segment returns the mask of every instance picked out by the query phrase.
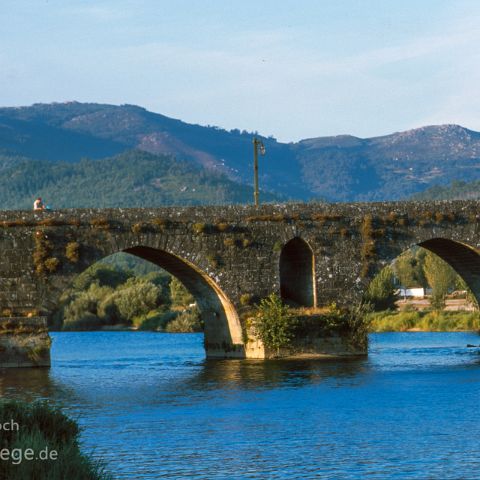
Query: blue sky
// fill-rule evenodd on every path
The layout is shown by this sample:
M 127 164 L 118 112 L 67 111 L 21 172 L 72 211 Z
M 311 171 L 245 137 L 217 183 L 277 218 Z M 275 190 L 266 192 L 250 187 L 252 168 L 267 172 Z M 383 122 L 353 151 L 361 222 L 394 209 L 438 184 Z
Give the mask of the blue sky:
M 480 132 L 480 1 L 454 0 L 174 0 L 0 0 L 0 106 L 28 105 L 37 102 L 85 101 L 118 104 L 138 104 L 150 110 L 193 123 L 258 131 L 265 135 L 273 135 L 282 141 L 294 141 L 310 137 L 348 133 L 363 137 L 380 135 L 429 124 L 457 123 Z

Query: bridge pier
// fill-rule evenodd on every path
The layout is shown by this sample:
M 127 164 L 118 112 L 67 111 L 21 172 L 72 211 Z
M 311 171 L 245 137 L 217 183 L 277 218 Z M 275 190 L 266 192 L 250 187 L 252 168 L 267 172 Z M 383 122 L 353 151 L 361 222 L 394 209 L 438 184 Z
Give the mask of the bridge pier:
M 50 367 L 50 352 L 51 340 L 47 328 L 47 321 L 46 317 L 16 317 L 14 318 L 0 318 L 0 368 L 13 367 Z

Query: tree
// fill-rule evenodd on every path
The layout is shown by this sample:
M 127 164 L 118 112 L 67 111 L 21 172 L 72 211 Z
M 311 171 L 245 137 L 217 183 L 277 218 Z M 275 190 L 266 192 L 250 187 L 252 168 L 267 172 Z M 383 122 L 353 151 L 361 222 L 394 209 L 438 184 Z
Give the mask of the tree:
M 181 282 L 175 277 L 173 277 L 170 283 L 170 293 L 172 305 L 177 306 L 187 306 L 195 302 L 194 298 Z
M 420 286 L 425 287 L 427 284 L 423 270 L 423 265 L 426 252 L 423 248 L 412 248 L 400 255 L 394 262 L 394 272 L 401 285 L 405 287 L 418 287 Z
M 253 325 L 254 332 L 262 341 L 265 347 L 275 349 L 278 356 L 280 348 L 288 346 L 294 335 L 294 328 L 297 323 L 295 318 L 291 315 L 287 306 L 283 304 L 279 296 L 272 293 L 269 297 L 262 299 L 258 307 L 254 318 Z
M 131 278 L 119 289 L 113 293 L 112 298 L 118 310 L 119 315 L 127 322 L 131 322 L 134 317 L 139 315 L 143 315 L 157 307 L 157 303 L 161 292 L 157 286 L 150 282 L 139 279 Z
M 392 267 L 385 267 L 372 281 L 369 286 L 365 296 L 365 301 L 371 304 L 376 311 L 386 310 L 395 307 L 396 296 L 393 281 L 394 277 Z
M 432 294 L 431 305 L 437 310 L 441 310 L 445 305 L 445 297 L 449 289 L 454 287 L 456 283 L 457 275 L 455 271 L 448 264 L 435 254 L 430 251 L 426 253 L 424 267 L 425 276 L 432 290 Z

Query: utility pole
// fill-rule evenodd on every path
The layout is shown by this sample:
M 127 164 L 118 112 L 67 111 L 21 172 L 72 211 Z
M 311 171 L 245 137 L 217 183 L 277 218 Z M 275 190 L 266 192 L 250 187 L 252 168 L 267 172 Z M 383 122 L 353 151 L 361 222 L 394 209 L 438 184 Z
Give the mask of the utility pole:
M 258 174 L 258 149 L 261 155 L 265 155 L 266 150 L 264 145 L 262 141 L 255 137 L 253 138 L 254 156 L 254 203 L 257 208 L 259 205 L 259 195 Z

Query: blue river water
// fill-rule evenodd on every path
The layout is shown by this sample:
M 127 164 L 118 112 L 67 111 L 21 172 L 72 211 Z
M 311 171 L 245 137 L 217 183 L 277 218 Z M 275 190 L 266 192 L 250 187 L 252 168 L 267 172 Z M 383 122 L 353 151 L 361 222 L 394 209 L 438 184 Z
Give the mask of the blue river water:
M 129 479 L 187 478 L 208 479 L 364 479 L 441 479 L 480 478 L 480 348 L 466 348 L 467 344 L 480 345 L 480 336 L 474 333 L 387 333 L 371 335 L 369 358 L 344 361 L 205 361 L 201 334 L 170 334 L 139 332 L 53 333 L 52 369 L 13 369 L 0 371 L 0 392 L 3 396 L 26 399 L 47 398 L 78 419 L 83 428 L 82 448 L 105 460 L 114 478 Z

